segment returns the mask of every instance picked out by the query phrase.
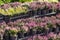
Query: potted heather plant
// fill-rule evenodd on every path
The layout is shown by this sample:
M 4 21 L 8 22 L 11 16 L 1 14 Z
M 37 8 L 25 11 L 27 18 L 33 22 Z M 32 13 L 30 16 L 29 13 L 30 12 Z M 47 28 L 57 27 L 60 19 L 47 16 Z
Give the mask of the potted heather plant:
M 39 27 L 37 27 L 37 34 L 45 33 L 44 32 L 45 29 L 40 27 Z
M 50 32 L 52 32 L 53 28 L 53 25 L 51 23 L 47 23 L 47 27 L 48 27 Z
M 17 31 L 18 33 L 17 29 L 13 28 L 14 29 L 10 29 L 9 32 L 10 35 L 9 40 L 17 40 Z
M 37 11 L 37 15 L 41 15 L 41 3 L 39 2 L 37 2 L 37 9 L 38 7 Z
M 18 34 L 18 39 L 25 37 L 24 36 L 25 30 L 24 29 L 20 29 L 22 30 L 18 31 L 17 36 Z
M 36 3 L 38 2 L 32 2 L 29 4 L 30 10 L 31 8 L 32 16 L 33 16 L 37 14 L 37 4 Z
M 45 3 L 42 3 L 41 6 L 41 15 L 45 15 L 46 14 L 46 10 Z
M 9 40 L 9 35 L 10 37 L 9 30 L 5 30 L 3 37 L 3 40 Z
M 32 35 L 36 34 L 37 30 L 37 27 L 35 27 L 31 29 L 30 30 L 29 34 Z

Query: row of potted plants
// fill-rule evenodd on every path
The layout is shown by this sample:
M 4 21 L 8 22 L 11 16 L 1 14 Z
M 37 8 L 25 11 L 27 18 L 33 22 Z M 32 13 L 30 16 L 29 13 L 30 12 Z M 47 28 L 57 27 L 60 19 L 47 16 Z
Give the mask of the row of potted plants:
M 34 0 L 0 0 L 0 5 L 2 5 L 6 3 L 17 2 L 22 2 L 20 3 L 28 2 L 32 2 Z
M 53 33 L 59 34 L 60 28 L 60 13 L 59 13 L 54 16 L 48 16 L 36 18 L 32 18 L 20 19 L 17 20 L 12 22 L 11 20 L 10 22 L 6 24 L 7 23 L 2 20 L 0 23 L 0 35 L 2 35 L 4 40 L 9 40 L 11 36 L 15 38 L 16 34 L 18 39 L 29 36 L 36 34 L 40 34 L 45 35 L 49 34 L 51 32 L 55 32 Z M 12 38 L 11 40 L 13 40 Z M 14 40 L 15 40 L 15 39 L 14 38 Z
M 54 3 L 42 2 L 31 2 L 25 3 L 13 2 L 15 3 L 11 3 L 5 4 L 0 6 L 0 14 L 7 15 L 22 14 L 26 14 L 28 12 L 33 15 L 37 14 L 40 15 L 38 14 L 43 14 L 43 15 L 47 13 L 49 13 L 56 12 L 58 9 L 58 13 L 60 11 L 59 7 L 60 9 L 60 4 L 59 6 L 60 2 L 56 3 L 52 2 Z M 30 11 L 29 12 L 29 10 L 30 10 Z
M 47 35 L 41 36 L 40 34 L 32 36 L 26 39 L 27 40 L 60 40 L 60 33 L 58 34 L 56 34 L 52 32 Z
M 28 8 L 21 5 L 21 3 L 17 2 L 13 2 L 15 3 L 11 3 L 5 4 L 0 6 L 0 14 L 5 15 L 10 15 L 11 16 L 15 14 L 20 14 L 18 13 L 22 14 L 21 13 L 25 14 L 28 10 Z

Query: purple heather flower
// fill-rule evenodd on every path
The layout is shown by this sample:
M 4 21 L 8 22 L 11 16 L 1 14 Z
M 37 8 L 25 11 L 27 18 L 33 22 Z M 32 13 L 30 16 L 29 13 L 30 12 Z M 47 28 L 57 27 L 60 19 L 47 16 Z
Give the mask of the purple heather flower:
M 32 40 L 32 36 L 28 38 L 28 40 Z
M 56 23 L 60 25 L 60 20 L 59 19 L 55 20 L 58 22 Z
M 33 38 L 33 40 L 36 40 L 37 39 L 37 35 L 34 35 Z
M 56 16 L 59 20 L 60 18 L 60 14 L 59 12 Z
M 43 37 L 39 35 L 38 36 L 39 40 L 43 40 Z
M 40 24 L 41 27 L 45 27 L 47 24 L 48 23 L 42 22 Z
M 29 22 L 31 23 L 27 23 L 25 24 L 31 28 L 34 27 L 36 27 L 36 23 L 34 22 Z
M 56 38 L 56 34 L 55 34 L 52 32 L 48 34 L 48 38 L 54 38 L 55 39 Z
M 20 6 L 22 4 L 19 2 L 13 2 L 15 3 L 10 3 L 11 6 L 14 7 Z
M 57 38 L 60 38 L 60 32 L 57 36 Z
M 3 9 L 7 9 L 11 7 L 10 4 L 5 4 L 1 6 Z
M 48 40 L 48 37 L 47 36 L 43 36 L 43 40 Z
M 9 30 L 11 28 L 9 27 L 5 27 L 5 30 Z
M 27 32 L 29 30 L 27 26 L 22 26 L 22 30 L 23 29 Z

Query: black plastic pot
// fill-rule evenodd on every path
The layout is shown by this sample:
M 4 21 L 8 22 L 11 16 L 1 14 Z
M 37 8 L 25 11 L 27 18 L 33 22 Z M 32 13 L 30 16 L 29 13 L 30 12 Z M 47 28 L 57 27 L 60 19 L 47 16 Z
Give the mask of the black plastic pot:
M 50 12 L 48 13 L 52 13 L 52 9 L 47 10 Z
M 60 10 L 57 10 L 57 13 L 60 13 Z
M 57 24 L 56 30 L 55 34 L 56 32 L 58 34 L 60 31 L 60 25 Z
M 46 14 L 46 10 L 44 9 L 41 10 L 41 15 L 45 15 Z
M 6 15 L 6 17 L 5 15 L 3 19 L 7 24 L 10 20 L 10 16 Z
M 17 36 L 10 36 L 9 40 L 17 40 Z
M 29 34 L 31 36 L 37 33 L 35 32 L 37 31 L 33 31 L 31 28 Z
M 9 36 L 3 36 L 3 40 L 9 40 Z
M 37 15 L 41 15 L 41 9 L 38 9 L 37 11 Z
M 0 19 L 3 19 L 3 15 L 1 13 L 0 15 Z
M 24 33 L 24 37 L 28 37 L 29 36 L 29 32 L 25 32 L 27 33 Z
M 9 40 L 10 36 L 10 34 L 6 32 L 8 32 L 8 30 L 6 30 L 3 36 L 3 40 Z
M 54 33 L 59 34 L 60 30 L 59 32 L 59 27 L 56 27 L 56 32 Z
M 37 15 L 37 10 L 32 10 L 32 16 L 33 16 Z
M 56 33 L 56 28 L 49 28 L 49 33 L 52 32 Z
M 18 32 L 17 35 L 18 39 L 23 38 L 24 37 L 24 33 Z

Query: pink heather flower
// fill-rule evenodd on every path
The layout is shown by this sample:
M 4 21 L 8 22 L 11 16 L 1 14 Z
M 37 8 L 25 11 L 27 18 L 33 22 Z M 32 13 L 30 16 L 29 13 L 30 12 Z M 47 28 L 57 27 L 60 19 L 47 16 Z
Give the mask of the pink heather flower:
M 56 38 L 56 34 L 55 34 L 52 32 L 48 34 L 48 38 L 54 38 L 55 39 Z
M 52 19 L 56 19 L 56 17 L 55 16 L 51 16 Z
M 32 40 L 32 36 L 28 38 L 28 40 Z
M 60 19 L 60 13 L 55 16 Z
M 23 29 L 27 32 L 29 30 L 27 26 L 22 26 L 22 30 Z
M 9 25 L 13 25 L 13 22 L 10 21 L 8 24 Z
M 0 29 L 0 34 L 3 35 L 5 31 L 2 29 Z
M 31 27 L 29 28 L 36 27 L 36 23 L 34 22 L 29 22 L 31 23 L 27 23 L 27 26 Z
M 37 39 L 37 35 L 34 35 L 33 38 L 33 40 L 36 40 Z
M 5 4 L 1 7 L 5 9 L 11 7 L 10 4 Z
M 48 17 L 43 18 L 46 20 L 47 20 L 50 18 Z
M 51 23 L 54 24 L 56 24 L 56 18 L 55 20 L 51 19 Z
M 48 40 L 48 37 L 47 36 L 43 36 L 43 38 L 44 40 Z
M 17 2 L 13 2 L 15 3 L 11 3 L 10 2 L 11 6 L 16 7 L 21 5 L 21 3 Z
M 41 22 L 40 25 L 41 27 L 45 27 L 47 23 L 43 22 Z
M 60 20 L 57 19 L 57 24 L 60 24 Z
M 11 28 L 9 27 L 5 27 L 5 29 L 9 30 Z
M 6 24 L 4 21 L 0 24 Z
M 19 19 L 15 21 L 13 22 L 21 22 L 21 20 Z
M 43 40 L 43 37 L 39 35 L 38 36 L 39 40 Z
M 60 38 L 60 32 L 57 36 L 57 38 Z

